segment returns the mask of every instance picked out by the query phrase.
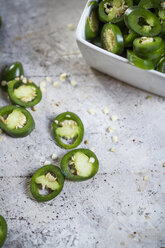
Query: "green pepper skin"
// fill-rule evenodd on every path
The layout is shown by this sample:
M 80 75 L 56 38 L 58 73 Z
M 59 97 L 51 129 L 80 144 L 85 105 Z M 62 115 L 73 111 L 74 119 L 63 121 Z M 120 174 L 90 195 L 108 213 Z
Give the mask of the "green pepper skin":
M 91 150 L 85 149 L 76 149 L 74 150 L 73 150 L 64 155 L 64 156 L 61 161 L 60 167 L 62 172 L 65 177 L 66 178 L 72 181 L 84 181 L 89 179 L 95 176 L 98 171 L 99 167 L 99 162 L 96 156 Z M 69 162 L 74 155 L 74 154 L 78 152 L 79 152 L 83 153 L 90 158 L 91 157 L 92 157 L 96 160 L 95 161 L 93 164 L 94 166 L 91 175 L 87 176 L 89 177 L 84 177 L 77 175 L 72 174 L 69 169 L 69 165 L 68 167 Z
M 138 52 L 139 54 L 150 53 L 157 51 L 160 47 L 164 46 L 164 42 L 162 38 L 160 37 L 156 37 L 152 38 L 151 36 L 151 39 L 153 39 L 153 42 L 148 42 L 144 43 L 140 42 L 142 41 L 142 37 L 140 38 L 138 38 L 134 40 L 133 45 L 134 51 L 138 56 Z
M 130 63 L 131 64 L 136 66 L 142 69 L 149 70 L 155 69 L 154 68 L 154 63 L 153 65 L 152 61 L 148 60 L 145 60 L 135 55 L 132 51 L 128 50 L 127 51 L 127 58 Z
M 3 216 L 0 215 L 0 248 L 2 247 L 6 239 L 7 233 L 7 225 L 6 221 Z
M 0 116 L 2 116 L 9 115 L 13 110 L 17 109 L 21 110 L 21 111 L 26 117 L 27 121 L 24 127 L 23 127 L 19 129 L 11 129 L 7 128 L 7 127 L 0 119 L 0 128 L 6 133 L 11 136 L 15 138 L 21 138 L 25 137 L 31 133 L 34 129 L 35 127 L 35 123 L 32 116 L 31 115 L 26 109 L 12 105 L 7 106 L 2 108 L 0 108 Z
M 137 6 L 133 6 L 133 7 L 127 9 L 124 16 L 124 20 L 127 27 L 142 36 L 148 37 L 155 36 L 159 34 L 161 30 L 161 26 L 159 20 L 152 12 L 148 10 Z M 141 25 L 140 26 L 139 21 L 142 18 L 147 23 L 149 23 L 146 25 Z
M 13 80 L 8 83 L 8 94 L 10 99 L 13 104 L 18 105 L 25 108 L 29 108 L 34 106 L 40 102 L 42 98 L 42 93 L 39 87 L 33 83 L 29 82 L 31 83 L 24 84 L 22 80 Z M 20 99 L 17 98 L 14 94 L 14 89 L 22 85 L 28 85 L 34 87 L 36 90 L 37 95 L 33 100 L 29 102 L 25 102 Z
M 118 26 L 116 25 L 107 23 L 107 24 L 104 25 L 101 32 L 101 38 L 102 44 L 104 49 L 115 54 L 119 54 L 118 55 L 122 54 L 124 47 L 124 43 L 123 36 Z M 108 41 L 113 39 L 112 44 L 108 43 L 106 38 L 106 34 L 108 31 L 109 29 L 110 33 L 110 34 L 108 38 Z
M 57 116 L 53 122 L 53 134 L 57 145 L 62 148 L 67 149 L 71 149 L 75 148 L 82 142 L 84 134 L 84 127 L 82 122 L 80 118 L 75 114 L 71 112 L 65 112 Z M 61 139 L 57 133 L 56 131 L 59 126 L 55 121 L 58 121 L 58 123 L 63 122 L 65 120 L 71 120 L 75 121 L 78 125 L 79 129 L 79 133 L 77 137 L 73 143 L 71 144 L 67 144 L 63 143 Z M 66 117 L 69 116 L 71 117 Z
M 159 62 L 157 66 L 157 71 L 164 73 L 165 73 L 165 57 L 162 57 Z
M 133 42 L 138 36 L 139 38 L 139 35 L 133 31 L 132 30 L 128 30 L 128 33 L 126 34 L 124 34 L 123 38 L 124 36 L 124 46 L 127 47 L 132 47 L 133 46 Z
M 16 78 L 22 76 L 20 75 L 24 75 L 23 67 L 21 63 L 19 62 L 15 62 L 13 63 L 7 67 L 6 67 L 2 73 L 1 80 L 1 82 L 4 81 L 8 82 L 15 79 Z M 1 85 L 2 88 L 6 88 L 8 87 L 4 86 Z
M 31 194 L 32 194 L 35 199 L 39 202 L 44 202 L 49 201 L 53 199 L 62 191 L 64 183 L 64 179 L 63 174 L 62 174 L 60 169 L 56 166 L 52 165 L 47 165 L 42 167 L 38 170 L 37 171 L 33 176 L 31 180 L 30 187 Z M 52 191 L 50 194 L 46 195 L 41 195 L 39 192 L 39 188 L 37 183 L 36 182 L 36 178 L 40 176 L 47 174 L 45 173 L 50 173 L 54 174 L 57 178 L 57 182 L 59 183 L 59 187 L 57 191 L 57 189 Z
M 161 1 L 159 0 L 141 0 L 138 5 L 139 7 L 147 9 L 155 8 L 159 8 L 160 6 Z
M 116 1 L 117 3 L 117 0 L 102 0 L 100 4 L 99 5 L 99 10 L 98 10 L 100 22 L 101 20 L 104 23 L 109 23 L 109 22 L 113 23 L 117 23 L 122 21 L 124 17 L 124 14 L 118 17 L 114 18 L 111 17 L 113 16 L 111 16 L 107 14 L 106 14 L 104 6 L 104 4 L 108 3 L 111 4 L 111 3 Z M 129 7 L 131 7 L 133 4 L 132 0 L 125 0 L 126 5 Z
M 95 2 L 91 2 L 93 3 L 90 3 L 91 8 L 89 16 L 86 21 L 85 28 L 85 36 L 87 40 L 93 39 L 94 38 L 98 35 L 99 31 L 99 27 L 100 23 L 99 25 L 98 12 L 98 4 Z

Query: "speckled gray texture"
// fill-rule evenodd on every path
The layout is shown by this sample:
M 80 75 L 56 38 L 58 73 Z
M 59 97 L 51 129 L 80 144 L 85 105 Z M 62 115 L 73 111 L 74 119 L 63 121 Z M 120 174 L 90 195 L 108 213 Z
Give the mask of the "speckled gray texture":
M 8 236 L 4 247 L 21 248 L 29 248 L 33 247 L 46 248 L 52 247 L 65 248 L 75 247 L 80 248 L 158 248 L 165 247 L 165 221 L 164 217 L 165 203 L 165 169 L 162 165 L 165 161 L 165 100 L 154 95 L 151 99 L 146 99 L 148 93 L 140 91 L 91 69 L 87 66 L 78 49 L 75 40 L 75 33 L 67 28 L 67 23 L 73 23 L 75 27 L 85 4 L 85 0 L 36 0 L 25 1 L 21 0 L 1 0 L 1 6 L 0 10 L 3 20 L 3 27 L 0 33 L 0 66 L 17 60 L 23 63 L 25 70 L 25 74 L 37 83 L 43 81 L 46 76 L 51 76 L 54 81 L 58 81 L 60 73 L 64 72 L 68 74 L 67 82 L 61 83 L 57 89 L 50 83 L 46 88 L 42 101 L 38 106 L 38 111 L 32 113 L 36 123 L 36 128 L 28 137 L 21 139 L 13 139 L 2 133 L 3 138 L 0 142 L 0 213 L 6 218 L 8 225 Z M 100 168 L 98 173 L 93 179 L 86 182 L 76 183 L 66 181 L 62 193 L 53 201 L 46 203 L 38 203 L 33 200 L 29 192 L 29 186 L 30 176 L 43 165 L 45 160 L 51 160 L 52 153 L 56 153 L 59 157 L 56 163 L 58 165 L 65 151 L 57 147 L 52 137 L 50 126 L 53 118 L 58 114 L 66 110 L 73 111 L 81 117 L 85 127 L 85 135 L 84 140 L 89 140 L 89 145 L 80 144 L 80 147 L 94 148 L 100 162 Z M 6 94 L 0 90 L 0 106 L 8 105 L 9 101 Z M 113 122 L 109 119 L 112 114 L 118 115 L 118 120 Z M 103 114 L 102 109 L 107 106 L 111 112 L 107 115 Z M 112 135 L 118 136 L 118 142 L 114 145 L 111 139 Z M 115 129 L 113 134 L 108 133 L 106 129 L 112 125 Z M 79 84 L 74 87 L 70 85 L 70 79 L 76 80 Z M 95 109 L 96 114 L 92 117 L 88 112 L 89 108 Z M 109 151 L 112 146 L 117 150 L 113 153 Z M 144 181 L 144 176 L 148 176 L 149 181 Z

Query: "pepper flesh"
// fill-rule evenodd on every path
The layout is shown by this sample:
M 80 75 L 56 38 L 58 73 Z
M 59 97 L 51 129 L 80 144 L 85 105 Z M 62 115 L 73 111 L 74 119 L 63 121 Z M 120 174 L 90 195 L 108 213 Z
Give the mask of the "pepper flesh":
M 150 70 L 154 69 L 154 65 L 152 61 L 143 59 L 137 56 L 131 51 L 127 50 L 127 58 L 128 60 L 131 64 L 136 66 L 142 69 Z
M 0 247 L 2 247 L 3 246 L 6 239 L 7 233 L 7 225 L 6 221 L 3 216 L 0 215 Z

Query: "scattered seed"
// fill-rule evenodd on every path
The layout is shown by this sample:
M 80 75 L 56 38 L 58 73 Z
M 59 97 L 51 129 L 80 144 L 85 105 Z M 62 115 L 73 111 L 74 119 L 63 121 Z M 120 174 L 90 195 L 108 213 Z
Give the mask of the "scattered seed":
M 44 163 L 44 165 L 50 165 L 52 163 L 50 161 L 46 160 Z
M 2 136 L 0 136 L 0 142 L 2 140 Z
M 74 29 L 74 27 L 72 23 L 69 23 L 67 26 L 69 30 L 73 31 Z
M 113 115 L 109 118 L 113 121 L 116 121 L 118 119 L 117 116 Z
M 89 142 L 90 141 L 86 140 L 84 142 L 85 145 L 89 144 Z
M 59 78 L 61 82 L 65 82 L 66 80 L 67 74 L 66 73 L 62 73 Z
M 146 96 L 146 100 L 152 99 L 152 97 L 153 96 L 150 95 Z
M 118 141 L 118 137 L 116 136 L 112 136 L 112 142 L 116 143 Z
M 52 78 L 51 77 L 47 77 L 45 78 L 46 82 L 50 83 L 52 80 Z
M 108 114 L 109 113 L 109 109 L 105 107 L 103 110 L 104 115 L 105 114 Z
M 94 115 L 95 115 L 95 111 L 92 109 L 90 109 L 88 110 L 89 114 Z
M 57 154 L 53 153 L 51 157 L 52 157 L 52 160 L 56 160 L 58 158 Z
M 114 128 L 110 126 L 107 130 L 108 132 L 112 133 L 115 129 Z
M 72 86 L 76 86 L 77 84 L 78 83 L 74 80 L 71 80 L 70 83 Z
M 60 85 L 58 81 L 57 81 L 53 83 L 53 86 L 56 88 L 58 88 Z
M 144 219 L 150 219 L 150 216 L 148 215 L 143 216 L 146 218 Z
M 163 163 L 163 167 L 165 168 L 165 163 Z
M 111 152 L 115 152 L 115 148 L 111 148 L 110 151 Z
M 32 107 L 32 111 L 35 111 L 33 112 L 37 111 L 37 107 L 33 106 L 35 107 Z
M 146 181 L 150 180 L 149 179 L 149 177 L 148 176 L 144 176 L 143 180 Z

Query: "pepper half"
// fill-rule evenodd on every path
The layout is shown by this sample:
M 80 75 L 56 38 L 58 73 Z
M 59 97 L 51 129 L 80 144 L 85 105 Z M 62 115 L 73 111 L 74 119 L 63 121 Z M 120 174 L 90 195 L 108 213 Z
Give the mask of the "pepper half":
M 128 60 L 131 64 L 136 66 L 142 69 L 150 70 L 154 69 L 154 65 L 152 61 L 143 59 L 135 55 L 132 51 L 128 50 L 127 51 L 127 58 Z
M 98 160 L 95 154 L 91 151 L 87 149 L 77 149 L 71 151 L 65 155 L 64 156 L 61 161 L 61 168 L 62 172 L 67 179 L 74 181 L 82 181 L 87 180 L 93 177 L 98 172 L 99 164 Z
M 157 71 L 164 73 L 165 73 L 165 57 L 162 57 L 159 62 L 157 66 Z
M 85 35 L 87 40 L 89 40 L 96 37 L 98 35 L 99 31 L 99 27 L 98 10 L 98 6 L 97 2 L 94 1 L 90 3 L 91 8 L 89 16 L 86 21 L 85 30 Z
M 3 216 L 0 215 L 0 248 L 2 247 L 6 239 L 7 233 L 7 224 Z
M 161 26 L 159 20 L 152 12 L 148 10 L 137 6 L 134 6 L 127 9 L 124 16 L 124 20 L 127 27 L 142 36 L 155 36 L 159 34 L 161 30 Z
M 13 80 L 18 77 L 18 78 L 22 76 L 23 75 L 24 75 L 23 67 L 21 63 L 19 62 L 15 62 L 13 63 L 4 69 L 2 73 L 1 80 L 0 85 L 1 83 L 2 88 L 7 88 L 7 82 L 11 81 L 12 80 Z
M 22 79 L 21 81 L 20 79 L 18 80 L 14 80 L 9 82 L 8 85 L 8 91 L 9 97 L 12 102 L 13 103 L 21 106 L 27 108 L 32 107 L 39 103 L 41 101 L 42 95 L 40 88 L 35 85 L 34 83 L 30 82 L 26 79 L 28 83 L 24 83 Z
M 48 166 L 44 166 L 38 170 L 37 171 L 33 176 L 31 180 L 30 186 L 30 190 L 33 196 L 36 200 L 40 202 L 44 202 L 49 201 L 56 197 L 61 191 L 63 187 L 64 183 L 64 179 L 63 175 L 58 167 L 53 165 L 46 165 Z M 46 188 L 48 194 L 42 194 L 40 193 L 40 189 L 45 190 Z
M 122 34 L 118 26 L 116 25 L 107 23 L 107 24 L 104 25 L 103 28 L 101 32 L 101 39 L 104 50 L 105 49 L 110 52 L 120 55 L 123 51 L 124 47 L 124 42 Z
M 106 23 L 110 22 L 113 23 L 117 23 L 123 20 L 124 14 L 127 8 L 132 6 L 133 5 L 132 0 L 102 0 L 100 4 L 99 5 L 99 18 L 102 22 Z
M 0 109 L 0 128 L 5 132 L 11 136 L 16 138 L 23 137 L 27 136 L 28 135 L 32 132 L 35 127 L 35 124 L 33 118 L 29 112 L 26 109 L 19 107 L 11 105 L 1 108 Z
M 84 133 L 84 128 L 82 122 L 79 117 L 75 114 L 71 112 L 66 112 L 61 114 L 56 117 L 53 123 L 53 131 L 54 137 L 56 142 L 61 148 L 70 149 L 77 147 L 82 141 Z

